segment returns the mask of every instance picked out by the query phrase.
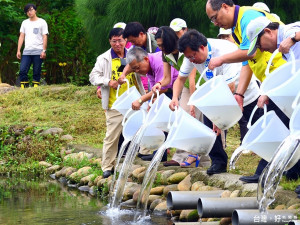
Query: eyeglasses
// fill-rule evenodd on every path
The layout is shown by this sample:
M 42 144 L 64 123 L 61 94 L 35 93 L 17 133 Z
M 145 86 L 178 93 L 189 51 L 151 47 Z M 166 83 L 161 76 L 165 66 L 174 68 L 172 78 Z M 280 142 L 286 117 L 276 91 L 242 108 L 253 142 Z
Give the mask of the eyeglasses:
M 185 57 L 191 61 L 195 60 L 196 54 L 196 52 L 194 52 L 192 56 L 186 57 L 185 55 Z
M 257 40 L 255 47 L 257 48 L 261 48 L 261 44 L 260 43 L 262 35 L 265 33 L 264 30 L 258 35 Z
M 218 16 L 219 10 L 218 10 L 216 14 L 210 18 L 211 22 L 214 23 L 216 22 Z
M 114 40 L 110 41 L 111 43 L 115 45 L 115 44 L 119 43 L 120 44 L 124 42 L 126 40 L 121 40 L 123 39 L 119 40 Z
M 27 12 L 27 13 L 33 11 L 35 9 L 32 7 L 28 9 Z

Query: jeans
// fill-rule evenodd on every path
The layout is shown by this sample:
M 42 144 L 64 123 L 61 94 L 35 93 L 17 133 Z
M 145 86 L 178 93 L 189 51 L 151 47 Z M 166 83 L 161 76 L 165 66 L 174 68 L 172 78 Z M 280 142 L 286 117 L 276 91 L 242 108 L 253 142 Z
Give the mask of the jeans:
M 33 80 L 39 82 L 40 82 L 41 72 L 41 66 L 43 61 L 44 60 L 40 58 L 40 55 L 22 55 L 20 67 L 20 74 L 19 72 L 20 80 L 21 82 L 28 81 L 28 72 L 30 68 L 31 64 L 33 64 Z

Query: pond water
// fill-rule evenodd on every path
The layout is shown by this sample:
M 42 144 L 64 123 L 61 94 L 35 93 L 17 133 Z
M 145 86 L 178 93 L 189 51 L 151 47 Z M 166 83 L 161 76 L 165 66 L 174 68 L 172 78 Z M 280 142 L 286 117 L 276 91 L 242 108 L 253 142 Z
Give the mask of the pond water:
M 111 225 L 132 224 L 137 224 L 133 220 L 136 210 L 124 209 L 107 213 L 107 202 L 103 202 L 94 197 L 89 197 L 87 194 L 80 192 L 76 189 L 71 189 L 55 181 L 33 181 L 6 179 L 0 177 L 0 224 L 10 225 L 11 224 L 24 224 L 59 225 L 78 224 L 82 225 L 95 224 Z M 148 218 L 139 224 L 148 225 L 172 224 L 172 222 L 165 217 L 156 215 Z

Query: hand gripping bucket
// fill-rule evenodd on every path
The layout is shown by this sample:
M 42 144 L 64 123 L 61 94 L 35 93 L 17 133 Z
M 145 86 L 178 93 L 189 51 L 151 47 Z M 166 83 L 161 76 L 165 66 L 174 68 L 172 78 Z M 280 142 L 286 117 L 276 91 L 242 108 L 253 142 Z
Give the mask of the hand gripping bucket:
M 290 119 L 293 112 L 291 105 L 299 91 L 300 77 L 300 60 L 295 60 L 293 53 L 291 53 L 291 58 L 294 59 L 290 62 L 288 62 L 275 70 L 271 73 L 269 73 L 269 68 L 273 59 L 278 52 L 278 48 L 273 54 L 270 59 L 266 71 L 266 78 L 261 85 L 261 89 L 264 95 L 266 95 L 287 115 Z
M 132 102 L 140 98 L 141 96 L 141 94 L 140 94 L 135 86 L 130 87 L 127 91 L 120 96 L 118 95 L 120 86 L 119 84 L 118 87 L 116 95 L 116 100 L 113 104 L 111 108 L 112 109 L 114 109 L 118 111 L 123 115 L 125 115 L 126 111 L 132 107 Z M 147 109 L 147 106 L 145 102 L 140 108 Z M 126 78 L 125 80 L 127 83 L 127 87 L 129 87 L 129 82 Z
M 211 129 L 198 120 L 193 117 L 187 113 L 181 108 L 177 109 L 176 107 L 175 112 L 175 120 L 172 125 L 169 132 L 167 139 L 165 143 L 167 147 L 172 147 L 184 150 L 195 154 L 204 155 L 208 155 L 212 148 L 215 142 L 216 136 L 212 129 Z
M 127 111 L 133 111 L 133 112 L 128 118 L 125 123 L 125 115 L 122 123 L 123 127 L 123 131 L 122 131 L 125 141 L 131 141 L 134 136 L 140 127 L 141 127 L 145 120 L 146 115 L 146 111 L 142 110 L 134 111 L 130 109 L 130 110 Z M 145 148 L 151 150 L 155 150 L 159 148 L 164 142 L 165 138 L 164 132 L 157 128 L 152 126 L 148 126 L 142 138 L 140 146 L 141 148 Z M 130 114 L 129 112 L 126 114 Z
M 194 105 L 208 118 L 220 129 L 225 130 L 231 127 L 239 121 L 242 116 L 242 112 L 228 86 L 225 82 L 222 76 L 217 76 L 211 79 L 199 87 L 199 81 L 206 71 L 206 68 L 201 75 L 196 85 L 197 90 L 192 94 L 189 100 L 188 105 Z
M 253 110 L 249 120 L 248 127 L 249 129 L 242 142 L 241 147 L 245 149 L 251 150 L 262 158 L 269 162 L 273 156 L 281 142 L 289 135 L 289 131 L 276 114 L 273 110 L 266 113 L 266 104 L 264 110 L 264 115 L 260 118 L 249 128 L 253 115 L 257 108 L 257 105 Z
M 172 111 L 170 110 L 169 105 L 171 101 L 170 98 L 169 98 L 164 94 L 159 95 L 159 93 L 157 90 L 157 96 L 158 96 L 156 100 L 151 107 L 151 108 L 148 113 L 146 119 L 146 123 L 151 124 L 151 125 L 163 130 L 164 131 L 168 131 L 168 122 L 170 115 Z M 152 102 L 153 98 L 154 95 L 152 95 L 150 102 Z

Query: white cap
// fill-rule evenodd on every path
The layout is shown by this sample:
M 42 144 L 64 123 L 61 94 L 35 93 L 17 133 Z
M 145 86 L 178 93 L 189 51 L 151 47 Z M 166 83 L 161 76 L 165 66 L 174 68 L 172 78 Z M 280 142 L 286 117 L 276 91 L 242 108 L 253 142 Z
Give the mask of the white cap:
M 120 22 L 116 23 L 113 27 L 114 28 L 120 28 L 125 29 L 126 25 L 124 22 Z
M 232 34 L 232 30 L 231 29 L 227 29 L 221 28 L 219 30 L 219 34 L 216 36 L 219 37 L 221 35 L 231 35 Z
M 271 15 L 280 21 L 280 17 L 276 14 L 275 13 L 271 13 Z
M 261 2 L 257 2 L 253 4 L 253 7 L 258 8 L 270 13 L 270 9 L 269 8 L 265 3 Z
M 251 43 L 247 54 L 249 55 L 249 56 L 254 54 L 257 48 L 256 46 L 257 42 L 258 35 L 272 22 L 264 16 L 260 16 L 262 17 L 257 17 L 257 18 L 253 20 L 248 24 L 246 32 L 247 32 L 247 37 Z
M 176 18 L 172 20 L 170 24 L 170 27 L 176 32 L 180 31 L 183 28 L 187 28 L 187 24 L 186 23 L 183 19 L 177 18 Z

